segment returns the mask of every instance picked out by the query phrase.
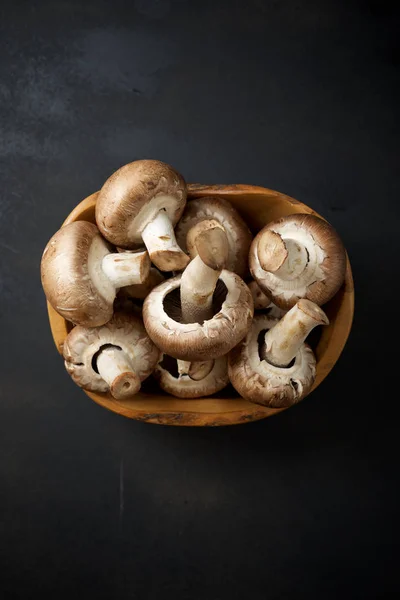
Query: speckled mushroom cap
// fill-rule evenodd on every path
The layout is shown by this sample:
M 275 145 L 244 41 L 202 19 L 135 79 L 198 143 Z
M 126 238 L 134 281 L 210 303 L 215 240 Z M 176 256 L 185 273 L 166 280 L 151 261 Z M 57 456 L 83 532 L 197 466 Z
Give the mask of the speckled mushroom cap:
M 181 275 L 167 280 L 152 290 L 145 300 L 143 307 L 143 318 L 146 329 L 153 342 L 164 352 L 175 358 L 192 361 L 212 360 L 225 354 L 245 336 L 250 326 L 254 311 L 252 296 L 248 287 L 239 276 L 226 270 L 222 270 L 219 280 L 226 286 L 227 293 L 220 309 L 211 319 L 201 323 L 190 323 L 186 324 L 179 322 L 181 318 L 180 304 L 178 300 L 174 301 L 167 296 L 175 291 L 179 292 Z M 174 315 L 172 319 L 167 311 Z
M 160 161 L 154 160 L 138 160 L 121 167 L 105 182 L 98 195 L 96 206 L 96 221 L 99 229 L 106 239 L 115 245 L 125 249 L 133 248 L 137 244 L 142 244 L 141 233 L 146 224 L 154 218 L 160 210 L 164 209 L 174 226 L 179 220 L 185 207 L 187 192 L 184 178 L 170 166 Z
M 63 227 L 50 239 L 44 251 L 41 263 L 41 275 L 43 288 L 48 301 L 58 313 L 71 322 L 93 327 L 104 324 L 112 317 L 115 294 L 115 288 L 101 270 L 101 261 L 110 251 L 110 247 L 102 237 L 94 224 L 84 221 L 75 221 Z
M 63 352 L 66 369 L 76 384 L 88 391 L 107 392 L 109 388 L 107 383 L 93 367 L 93 358 L 105 346 L 110 345 L 120 347 L 129 358 L 140 381 L 145 380 L 153 371 L 159 359 L 160 353 L 147 334 L 140 318 L 132 313 L 119 312 L 106 324 L 100 327 L 90 328 L 78 326 L 71 330 L 64 343 Z
M 183 250 L 187 251 L 186 237 L 190 229 L 202 220 L 214 219 L 222 225 L 227 235 L 229 246 L 229 251 L 228 260 L 226 264 L 226 269 L 236 273 L 243 278 L 248 270 L 247 258 L 252 238 L 251 232 L 242 218 L 234 207 L 225 199 L 209 196 L 201 198 L 190 200 L 187 204 L 181 219 L 175 228 L 175 233 L 178 243 Z
M 187 374 L 175 376 L 168 370 L 164 363 L 164 355 L 162 355 L 153 375 L 157 380 L 161 388 L 166 392 L 176 397 L 188 399 L 209 396 L 220 391 L 229 384 L 227 356 L 216 358 L 210 372 L 203 378 L 199 380 L 193 380 Z M 171 362 L 177 359 L 170 358 Z
M 306 343 L 302 345 L 294 360 L 292 366 L 286 367 L 278 367 L 260 359 L 259 346 L 259 337 L 261 332 L 265 332 L 279 321 L 266 315 L 256 315 L 253 320 L 252 326 L 247 335 L 229 354 L 228 361 L 228 370 L 231 383 L 242 397 L 254 403 L 273 408 L 284 408 L 289 407 L 303 399 L 310 391 L 315 378 L 316 368 L 316 359 L 310 347 Z
M 337 233 L 331 225 L 322 219 L 313 215 L 305 214 L 293 214 L 267 224 L 256 236 L 251 245 L 249 256 L 249 263 L 251 274 L 265 294 L 278 306 L 284 310 L 289 310 L 300 298 L 306 298 L 321 306 L 330 300 L 339 289 L 344 280 L 346 264 L 346 256 L 343 244 Z M 260 263 L 260 252 L 270 252 L 271 256 L 278 264 L 284 262 L 286 251 L 284 245 L 286 240 L 292 240 L 304 248 L 307 258 L 307 263 L 303 272 L 294 278 L 286 280 L 279 276 L 278 271 L 272 272 L 263 269 Z M 263 237 L 266 232 L 276 232 L 279 245 L 270 244 L 268 249 L 263 248 Z

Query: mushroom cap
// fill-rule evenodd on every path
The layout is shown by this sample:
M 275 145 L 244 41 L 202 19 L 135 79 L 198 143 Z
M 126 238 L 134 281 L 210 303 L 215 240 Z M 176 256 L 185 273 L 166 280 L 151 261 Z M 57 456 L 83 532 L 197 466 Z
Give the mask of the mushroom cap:
M 41 264 L 41 276 L 43 289 L 49 302 L 56 311 L 66 319 L 74 323 L 92 327 L 101 325 L 109 320 L 113 313 L 113 303 L 115 296 L 115 288 L 102 271 L 101 266 L 101 261 L 110 251 L 110 247 L 102 237 L 94 224 L 84 221 L 76 221 L 65 226 L 55 233 L 48 243 L 43 254 Z
M 66 369 L 76 384 L 88 391 L 107 392 L 109 388 L 106 382 L 93 367 L 94 356 L 105 346 L 116 346 L 122 349 L 132 362 L 135 372 L 141 381 L 145 380 L 153 371 L 158 361 L 160 353 L 147 334 L 141 319 L 133 313 L 117 312 L 110 321 L 101 327 L 87 328 L 79 325 L 72 329 L 64 342 L 63 351 Z
M 181 313 L 179 294 L 181 275 L 169 279 L 151 291 L 145 300 L 143 307 L 143 319 L 147 332 L 156 345 L 164 352 L 175 358 L 191 361 L 211 360 L 224 355 L 240 341 L 246 334 L 250 326 L 254 311 L 252 296 L 248 287 L 239 276 L 224 269 L 220 275 L 214 299 L 221 288 L 220 281 L 224 285 L 227 292 L 220 309 L 211 319 L 201 323 L 180 323 Z M 174 318 L 169 316 L 168 311 Z
M 190 229 L 202 220 L 214 219 L 222 225 L 227 235 L 229 246 L 229 251 L 226 269 L 236 273 L 243 278 L 248 271 L 247 257 L 252 239 L 252 235 L 247 225 L 234 207 L 227 200 L 211 196 L 206 197 L 190 200 L 187 204 L 181 219 L 176 227 L 175 233 L 177 241 L 182 250 L 187 251 L 187 246 L 186 237 Z
M 271 317 L 276 318 L 281 318 L 287 312 L 275 305 L 268 296 L 266 296 L 259 286 L 256 281 L 252 281 L 247 284 L 252 294 L 254 305 L 254 311 L 262 310 Z
M 259 335 L 274 326 L 279 321 L 266 315 L 257 315 L 254 319 L 250 330 L 245 338 L 229 353 L 228 362 L 228 370 L 231 383 L 242 397 L 254 403 L 273 408 L 287 408 L 303 399 L 310 391 L 315 378 L 316 368 L 316 359 L 310 347 L 306 343 L 302 345 L 291 366 L 284 368 L 275 366 L 260 358 L 259 349 Z
M 153 375 L 157 380 L 161 388 L 166 392 L 178 398 L 197 398 L 209 396 L 221 390 L 228 385 L 229 381 L 228 372 L 228 361 L 226 356 L 215 359 L 213 367 L 210 372 L 202 380 L 195 380 L 186 375 L 175 377 L 163 364 L 164 355 L 162 354 L 160 360 L 155 369 Z
M 344 281 L 346 265 L 346 254 L 342 241 L 333 227 L 321 218 L 307 214 L 293 214 L 267 224 L 256 236 L 252 242 L 249 254 L 249 266 L 252 275 L 262 290 L 276 305 L 284 310 L 289 310 L 300 298 L 306 298 L 320 305 L 326 304 L 336 293 Z M 266 271 L 261 267 L 258 254 L 259 244 L 265 232 L 274 232 L 280 235 L 283 240 L 288 239 L 294 240 L 306 248 L 309 260 L 305 269 L 301 275 L 289 281 L 281 278 L 274 272 Z M 277 261 L 277 269 L 285 258 L 280 250 L 275 257 Z M 267 242 L 275 248 L 274 239 L 269 235 Z M 281 246 L 277 243 L 277 247 L 281 250 Z
M 141 242 L 141 234 L 146 225 L 153 220 L 160 210 L 165 209 L 173 225 L 179 220 L 185 207 L 187 192 L 185 180 L 182 176 L 170 166 L 160 161 L 154 160 L 138 160 L 121 167 L 105 182 L 98 195 L 96 203 L 96 220 L 98 228 L 106 239 L 115 245 L 124 248 L 131 248 Z

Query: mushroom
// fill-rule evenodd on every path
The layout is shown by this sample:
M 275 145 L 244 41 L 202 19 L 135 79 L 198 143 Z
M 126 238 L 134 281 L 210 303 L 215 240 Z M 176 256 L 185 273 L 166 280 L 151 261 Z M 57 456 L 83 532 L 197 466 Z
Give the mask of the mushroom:
M 257 235 L 252 242 L 249 255 L 249 263 L 251 274 L 265 294 L 280 308 L 288 311 L 301 298 L 306 298 L 321 306 L 333 297 L 343 283 L 346 265 L 346 256 L 344 247 L 337 233 L 330 224 L 318 217 L 307 214 L 293 214 L 267 224 Z
M 186 252 L 187 246 L 187 235 L 189 231 L 193 226 L 202 221 L 211 219 L 219 222 L 225 230 L 228 242 L 228 256 L 225 268 L 236 273 L 243 278 L 248 271 L 247 259 L 252 237 L 250 230 L 235 208 L 227 200 L 216 197 L 209 196 L 191 200 L 187 204 L 182 217 L 176 227 L 175 234 L 179 244 Z
M 221 306 L 215 309 L 216 314 L 211 318 L 203 322 L 183 323 L 180 299 L 180 287 L 182 274 L 167 280 L 152 290 L 145 300 L 143 307 L 143 318 L 146 329 L 153 342 L 165 353 L 173 357 L 187 361 L 209 361 L 224 355 L 238 343 L 246 334 L 251 325 L 254 309 L 250 290 L 239 276 L 224 269 L 220 274 L 214 297 L 214 304 Z
M 254 310 L 264 310 L 271 317 L 281 318 L 286 312 L 278 307 L 272 302 L 268 296 L 266 296 L 259 286 L 256 281 L 251 281 L 248 285 L 252 295 L 254 304 Z
M 174 226 L 182 215 L 185 206 L 187 193 L 185 181 L 182 176 L 167 164 L 154 160 L 138 160 L 120 168 L 106 181 L 99 193 L 96 204 L 96 222 L 101 232 L 107 240 L 117 246 L 127 249 L 133 248 L 140 243 L 144 243 L 149 253 L 151 261 L 162 271 L 183 270 L 190 260 L 177 244 L 174 232 Z
M 66 369 L 76 384 L 86 390 L 97 392 L 110 392 L 115 399 L 122 400 L 132 397 L 140 390 L 141 384 L 153 371 L 159 359 L 159 351 L 147 335 L 141 319 L 133 314 L 120 313 L 116 313 L 109 322 L 100 327 L 89 328 L 78 325 L 69 333 L 64 343 L 63 350 Z
M 328 319 L 324 311 L 311 301 L 302 299 L 279 321 L 267 315 L 256 316 L 250 331 L 237 347 L 230 352 L 228 369 L 230 381 L 241 396 L 252 402 L 273 408 L 285 408 L 297 403 L 309 393 L 315 379 L 316 361 L 313 351 L 304 341 L 314 326 L 329 324 Z
M 66 319 L 74 323 L 87 326 L 98 326 L 107 322 L 113 315 L 113 304 L 117 291 L 120 287 L 144 282 L 150 270 L 150 261 L 147 251 L 132 253 L 110 253 L 110 247 L 102 237 L 94 224 L 84 221 L 75 221 L 61 228 L 49 241 L 44 251 L 41 263 L 41 273 L 43 289 L 49 302 L 56 311 Z
M 211 361 L 197 362 L 180 361 L 163 354 L 153 374 L 158 381 L 161 388 L 166 392 L 180 398 L 198 398 L 211 395 L 223 389 L 229 382 L 227 367 L 227 355 Z

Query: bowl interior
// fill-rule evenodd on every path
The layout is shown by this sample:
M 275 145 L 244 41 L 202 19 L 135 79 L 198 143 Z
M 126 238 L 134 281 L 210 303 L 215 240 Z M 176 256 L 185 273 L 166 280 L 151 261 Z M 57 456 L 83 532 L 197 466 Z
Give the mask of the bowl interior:
M 154 423 L 192 425 L 225 425 L 246 422 L 263 418 L 279 412 L 283 409 L 271 409 L 253 404 L 241 398 L 231 386 L 209 398 L 194 400 L 184 400 L 171 397 L 159 389 L 152 377 L 143 383 L 142 389 L 132 400 L 117 401 L 108 394 L 84 392 L 91 398 L 102 406 L 127 417 Z M 226 186 L 222 185 L 212 186 L 193 184 L 189 186 L 188 199 L 211 195 L 222 197 L 230 201 L 243 217 L 254 234 L 271 220 L 294 213 L 317 213 L 305 205 L 281 193 L 260 187 L 240 185 Z M 330 320 L 328 327 L 318 328 L 313 345 L 317 360 L 317 374 L 313 390 L 321 383 L 331 370 L 338 359 L 348 338 L 352 323 L 354 307 L 354 290 L 350 264 L 347 259 L 347 270 L 344 284 L 332 300 L 323 307 Z M 64 341 L 72 326 L 48 304 L 50 326 L 55 344 L 61 355 Z M 85 220 L 95 222 L 95 205 L 97 194 L 93 194 L 84 200 L 73 210 L 64 223 L 64 225 L 77 220 Z

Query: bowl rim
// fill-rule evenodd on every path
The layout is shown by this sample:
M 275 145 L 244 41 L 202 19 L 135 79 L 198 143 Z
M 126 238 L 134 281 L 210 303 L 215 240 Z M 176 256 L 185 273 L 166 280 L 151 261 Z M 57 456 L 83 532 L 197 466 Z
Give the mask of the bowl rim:
M 140 393 L 131 400 L 123 403 L 117 401 L 109 395 L 82 390 L 95 402 L 113 412 L 132 419 L 157 424 L 203 426 L 215 426 L 239 424 L 259 420 L 279 413 L 286 409 L 272 409 L 246 401 L 242 398 L 221 399 L 213 398 L 186 400 L 166 395 L 152 396 Z M 354 285 L 350 262 L 347 256 L 345 281 L 341 289 L 343 296 L 337 316 L 340 316 L 340 323 L 337 318 L 334 325 L 340 329 L 340 337 L 336 336 L 335 348 L 327 346 L 325 353 L 318 362 L 316 379 L 310 393 L 318 387 L 330 372 L 342 353 L 350 333 L 354 315 Z M 268 196 L 287 203 L 295 208 L 295 212 L 302 212 L 315 215 L 326 220 L 309 206 L 283 193 L 263 187 L 244 184 L 220 184 L 210 185 L 195 183 L 188 185 L 188 199 L 199 198 L 207 196 L 239 196 L 244 194 L 254 196 Z M 67 321 L 53 309 L 47 301 L 48 317 L 53 340 L 61 356 L 63 343 L 69 331 Z M 87 197 L 74 207 L 60 227 L 81 219 L 83 214 L 94 210 L 98 191 Z M 160 402 L 165 402 L 166 406 L 160 408 Z

